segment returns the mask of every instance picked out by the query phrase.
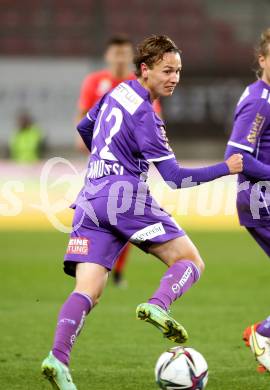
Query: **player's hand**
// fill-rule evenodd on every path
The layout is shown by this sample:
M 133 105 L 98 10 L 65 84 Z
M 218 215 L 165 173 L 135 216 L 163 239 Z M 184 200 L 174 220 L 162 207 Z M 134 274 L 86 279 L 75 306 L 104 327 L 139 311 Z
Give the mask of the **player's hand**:
M 231 174 L 235 174 L 243 171 L 243 156 L 240 154 L 233 154 L 225 161 L 229 169 L 230 173 Z

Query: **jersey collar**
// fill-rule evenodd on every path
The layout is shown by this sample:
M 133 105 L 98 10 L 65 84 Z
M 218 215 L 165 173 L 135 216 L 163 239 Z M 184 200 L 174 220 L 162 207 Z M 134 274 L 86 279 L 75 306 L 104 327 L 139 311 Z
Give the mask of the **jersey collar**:
M 265 82 L 261 79 L 259 79 L 259 81 L 262 85 L 263 87 L 268 89 L 269 91 L 270 89 L 270 85 Z
M 149 100 L 150 102 L 150 95 L 149 91 L 142 86 L 137 79 L 131 81 L 132 88 L 145 100 Z

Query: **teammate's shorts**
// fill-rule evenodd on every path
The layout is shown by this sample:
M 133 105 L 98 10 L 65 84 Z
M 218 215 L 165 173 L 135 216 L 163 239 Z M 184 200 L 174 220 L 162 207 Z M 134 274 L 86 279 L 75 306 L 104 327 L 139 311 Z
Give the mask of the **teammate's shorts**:
M 150 245 L 154 243 L 162 243 L 178 237 L 184 236 L 185 232 L 181 229 L 171 216 L 160 207 L 151 196 L 147 196 L 147 200 L 143 202 L 135 198 L 129 199 L 130 204 L 124 206 L 121 199 L 116 201 L 112 198 L 104 197 L 99 197 L 89 200 L 83 202 L 77 203 L 73 220 L 73 227 L 64 260 L 64 271 L 68 274 L 74 276 L 76 268 L 76 263 L 86 262 L 99 264 L 110 270 L 111 270 L 120 253 L 129 240 L 143 250 L 147 252 Z M 116 204 L 119 209 L 117 213 L 114 211 Z
M 270 257 L 270 227 L 266 226 L 262 226 L 258 227 L 245 227 L 256 241 L 269 257 Z

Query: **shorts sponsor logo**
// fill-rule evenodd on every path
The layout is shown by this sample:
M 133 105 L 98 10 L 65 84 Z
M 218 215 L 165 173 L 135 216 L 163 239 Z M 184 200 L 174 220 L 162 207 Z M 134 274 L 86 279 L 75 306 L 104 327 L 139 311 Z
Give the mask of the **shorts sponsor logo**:
M 184 273 L 182 277 L 179 281 L 178 283 L 174 283 L 172 286 L 172 290 L 175 294 L 179 293 L 181 289 L 185 284 L 189 278 L 192 273 L 192 268 L 190 267 L 188 267 Z
M 67 254 L 72 254 L 87 255 L 88 253 L 88 242 L 89 240 L 85 238 L 81 238 L 77 237 L 79 238 L 71 238 L 69 241 L 67 250 Z
M 137 243 L 143 242 L 147 240 L 149 240 L 155 237 L 165 234 L 165 231 L 162 223 L 160 222 L 155 224 L 154 224 L 140 230 L 135 233 L 130 237 L 130 241 Z

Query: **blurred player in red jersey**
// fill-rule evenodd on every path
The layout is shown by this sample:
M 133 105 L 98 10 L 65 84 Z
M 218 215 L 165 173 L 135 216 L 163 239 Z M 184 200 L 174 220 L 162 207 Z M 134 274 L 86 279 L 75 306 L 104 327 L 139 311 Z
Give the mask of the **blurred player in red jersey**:
M 86 112 L 106 93 L 117 86 L 121 82 L 128 79 L 134 79 L 136 75 L 131 71 L 133 56 L 133 47 L 132 43 L 128 37 L 119 35 L 111 38 L 107 43 L 104 55 L 104 59 L 106 64 L 106 68 L 89 74 L 85 78 L 82 84 L 78 103 L 79 115 L 79 119 L 85 116 Z M 82 142 L 79 147 L 84 143 Z
M 110 38 L 107 43 L 104 55 L 104 59 L 106 64 L 106 68 L 89 74 L 85 78 L 81 86 L 80 95 L 78 103 L 78 114 L 77 121 L 79 122 L 96 102 L 106 93 L 114 88 L 123 81 L 129 79 L 136 79 L 135 75 L 132 71 L 132 63 L 134 54 L 132 41 L 126 35 L 118 35 Z M 127 244 L 123 250 L 116 263 L 112 274 L 114 283 L 119 286 L 123 286 L 126 284 L 123 280 L 123 271 L 128 255 L 130 248 L 130 244 Z M 80 136 L 76 140 L 76 147 L 81 151 L 88 153 L 89 152 Z M 157 114 L 161 115 L 161 108 L 159 102 L 156 100 L 154 104 L 154 109 Z

